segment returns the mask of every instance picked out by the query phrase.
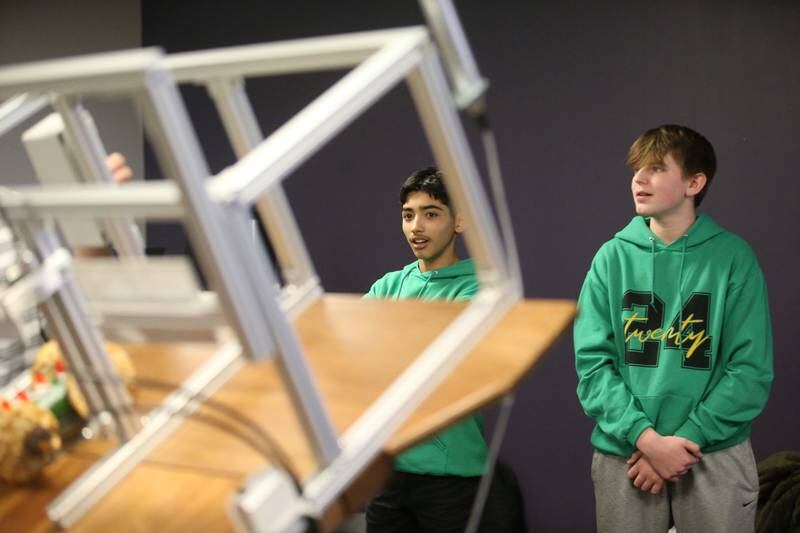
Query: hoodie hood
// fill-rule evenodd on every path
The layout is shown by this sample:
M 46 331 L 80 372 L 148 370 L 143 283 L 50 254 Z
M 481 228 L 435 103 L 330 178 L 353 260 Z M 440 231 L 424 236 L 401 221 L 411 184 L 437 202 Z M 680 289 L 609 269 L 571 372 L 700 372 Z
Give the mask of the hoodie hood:
M 622 230 L 615 234 L 615 238 L 631 243 L 641 248 L 648 249 L 655 248 L 656 251 L 682 245 L 680 240 L 686 240 L 686 247 L 690 249 L 699 246 L 718 235 L 726 231 L 706 214 L 700 214 L 684 236 L 669 245 L 665 245 L 652 231 L 649 226 L 649 218 L 638 216 L 634 217 Z
M 412 262 L 399 271 L 390 272 L 374 284 L 367 295 L 369 297 L 376 297 L 398 299 L 410 298 L 423 299 L 442 299 L 447 300 L 471 298 L 478 290 L 474 261 L 470 258 L 437 270 L 422 272 L 417 261 Z
M 416 276 L 424 279 L 428 279 L 435 277 L 438 279 L 447 279 L 456 278 L 464 276 L 475 276 L 474 259 L 466 259 L 454 264 L 437 270 L 422 272 L 419 268 L 419 261 L 415 261 L 404 267 L 402 271 L 405 276 Z
M 683 290 L 684 268 L 687 251 L 697 248 L 725 231 L 707 215 L 701 213 L 685 234 L 668 245 L 664 244 L 652 231 L 649 226 L 649 218 L 638 216 L 634 217 L 628 225 L 616 234 L 615 238 L 634 245 L 641 249 L 649 250 L 650 254 L 650 306 L 654 305 L 655 296 L 654 289 L 657 275 L 656 268 L 656 253 L 663 251 L 670 251 L 674 250 L 680 253 L 680 264 L 677 275 L 677 296 L 679 301 L 683 301 Z

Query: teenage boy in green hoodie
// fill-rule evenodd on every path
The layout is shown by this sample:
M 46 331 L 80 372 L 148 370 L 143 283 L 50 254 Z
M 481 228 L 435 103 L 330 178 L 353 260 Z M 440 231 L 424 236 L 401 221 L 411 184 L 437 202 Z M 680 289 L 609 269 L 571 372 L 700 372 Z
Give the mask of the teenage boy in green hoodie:
M 684 126 L 666 125 L 645 132 L 631 146 L 627 160 L 634 173 L 631 186 L 637 216 L 597 252 L 581 291 L 574 333 L 579 399 L 586 413 L 597 422 L 590 439 L 595 449 L 592 465 L 598 532 L 666 532 L 673 522 L 680 533 L 753 532 L 758 492 L 758 478 L 749 438 L 751 421 L 761 412 L 767 400 L 773 376 L 770 315 L 764 278 L 751 248 L 742 239 L 718 226 L 707 214 L 695 214 L 714 176 L 716 162 L 713 147 L 702 135 Z
M 463 533 L 467 523 L 480 478 L 484 471 L 488 451 L 482 433 L 482 416 L 476 415 L 467 418 L 428 440 L 399 455 L 395 461 L 393 474 L 386 486 L 369 504 L 366 513 L 368 533 L 446 532 Z M 465 230 L 460 216 L 453 211 L 439 171 L 434 168 L 426 168 L 411 175 L 402 186 L 400 197 L 403 233 L 417 260 L 400 270 L 388 273 L 372 285 L 367 297 L 400 299 L 404 298 L 458 300 L 468 299 L 475 295 L 479 288 L 472 259 L 459 260 L 456 253 L 456 237 Z

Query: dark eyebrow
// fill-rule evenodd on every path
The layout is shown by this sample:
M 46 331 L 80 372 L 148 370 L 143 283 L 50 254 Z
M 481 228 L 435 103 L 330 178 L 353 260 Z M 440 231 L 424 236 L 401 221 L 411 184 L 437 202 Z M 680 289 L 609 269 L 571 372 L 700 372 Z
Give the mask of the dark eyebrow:
M 433 204 L 429 204 L 431 205 L 426 205 L 420 206 L 420 208 L 419 209 L 423 211 L 428 210 L 433 210 L 433 209 L 441 211 L 443 210 L 440 206 Z M 404 212 L 408 211 L 413 213 L 414 209 L 407 207 L 402 207 L 402 211 Z

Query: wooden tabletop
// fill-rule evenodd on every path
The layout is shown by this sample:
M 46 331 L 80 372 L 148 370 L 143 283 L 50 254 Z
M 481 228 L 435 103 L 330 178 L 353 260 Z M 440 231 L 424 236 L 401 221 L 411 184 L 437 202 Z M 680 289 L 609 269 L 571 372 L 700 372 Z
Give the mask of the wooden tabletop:
M 271 360 L 259 363 L 247 362 L 211 399 L 211 404 L 200 409 L 197 416 L 188 419 L 79 522 L 74 531 L 168 531 L 189 530 L 224 531 L 232 529 L 226 514 L 230 496 L 246 477 L 267 464 L 269 460 L 242 439 L 229 433 L 232 427 L 252 436 L 225 416 L 224 409 L 234 409 L 268 434 L 288 458 L 293 470 L 304 479 L 318 468 Z M 343 432 L 412 361 L 465 307 L 465 303 L 440 302 L 365 300 L 355 295 L 327 295 L 312 305 L 294 321 L 314 377 L 337 432 Z M 392 437 L 373 469 L 375 473 L 363 486 L 358 496 L 343 500 L 331 515 L 331 523 L 354 509 L 381 482 L 390 462 L 386 459 L 496 399 L 513 388 L 569 325 L 575 312 L 575 302 L 559 300 L 528 300 L 517 303 Z M 51 529 L 44 507 L 111 445 L 96 439 L 78 444 L 48 467 L 43 478 L 31 486 L 19 488 L 0 487 L 0 531 L 47 531 Z M 203 344 L 152 344 L 128 346 L 140 377 L 178 385 L 212 355 L 215 347 Z M 140 386 L 135 392 L 135 402 L 145 409 L 158 402 L 168 391 L 158 388 Z

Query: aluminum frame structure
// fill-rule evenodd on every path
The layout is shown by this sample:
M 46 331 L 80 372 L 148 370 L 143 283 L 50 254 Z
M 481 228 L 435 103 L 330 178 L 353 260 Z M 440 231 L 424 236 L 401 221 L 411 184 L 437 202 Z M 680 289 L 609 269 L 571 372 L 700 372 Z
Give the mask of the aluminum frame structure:
M 224 314 L 237 335 L 243 353 L 256 360 L 273 355 L 320 468 L 298 491 L 286 476 L 271 468 L 255 475 L 231 505 L 232 520 L 243 531 L 291 531 L 302 527 L 304 517 L 319 517 L 356 476 L 377 456 L 387 439 L 521 295 L 517 268 L 510 268 L 435 46 L 422 26 L 162 56 L 156 48 L 37 63 L 0 69 L 0 97 L 26 93 L 37 96 L 56 94 L 56 102 L 70 101 L 79 95 L 109 94 L 134 98 L 143 114 L 146 132 L 168 181 L 157 183 L 134 183 L 121 187 L 93 184 L 59 188 L 28 187 L 0 190 L 0 204 L 6 217 L 16 224 L 53 217 L 140 217 L 152 220 L 183 220 L 202 269 L 218 296 Z M 464 238 L 477 267 L 481 290 L 466 308 L 343 435 L 336 435 L 304 358 L 303 350 L 274 288 L 277 277 L 264 248 L 249 241 L 248 215 L 251 205 L 257 205 L 276 250 L 283 276 L 295 294 L 295 305 L 306 305 L 322 291 L 280 184 L 290 173 L 397 84 L 406 80 L 428 139 L 455 207 L 470 224 Z M 344 68 L 353 69 L 279 129 L 263 140 L 243 88 L 244 78 Z M 80 478 L 47 509 L 51 519 L 66 527 L 73 524 L 169 430 L 171 417 L 162 417 L 160 424 L 144 431 Z M 176 84 L 193 83 L 208 86 L 239 160 L 216 176 L 211 177 Z M 194 381 L 195 391 L 231 372 L 231 350 L 225 350 L 225 360 Z

